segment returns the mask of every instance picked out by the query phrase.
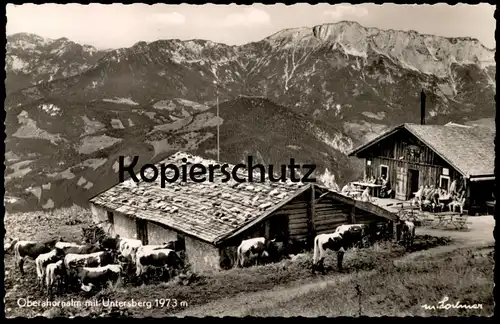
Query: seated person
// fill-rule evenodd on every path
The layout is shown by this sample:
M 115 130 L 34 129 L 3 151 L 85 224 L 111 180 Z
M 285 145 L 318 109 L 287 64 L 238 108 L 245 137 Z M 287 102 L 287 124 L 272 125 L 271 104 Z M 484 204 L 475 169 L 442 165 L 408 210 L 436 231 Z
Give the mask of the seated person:
M 341 193 L 345 195 L 349 194 L 349 192 L 353 190 L 353 187 L 350 182 L 348 183 L 342 188 Z
M 367 186 L 363 192 L 361 196 L 361 200 L 364 201 L 369 201 L 371 200 L 369 192 L 369 188 Z
M 449 188 L 450 194 L 454 194 L 456 193 L 457 185 L 457 181 L 455 180 L 453 180 L 452 183 L 451 183 Z
M 424 187 L 422 186 L 420 186 L 419 190 L 415 193 L 414 200 L 420 204 L 422 198 L 423 192 Z
M 420 210 L 431 211 L 432 209 L 432 199 L 433 191 L 432 187 L 426 186 L 425 185 L 422 195 L 420 207 L 421 206 Z
M 426 199 L 428 196 L 430 189 L 428 185 L 425 185 L 422 191 L 421 197 L 422 201 L 426 200 Z
M 455 207 L 459 207 L 460 209 L 460 213 L 463 214 L 463 209 L 465 201 L 465 191 L 461 191 L 461 193 L 450 203 L 448 205 L 450 211 L 454 211 Z
M 383 176 L 382 179 L 382 186 L 380 191 L 382 197 L 393 198 L 395 197 L 395 193 L 391 188 L 391 187 L 390 183 L 387 177 Z
M 436 204 L 437 209 L 439 209 L 439 211 L 444 211 L 446 205 L 447 205 L 449 198 L 449 196 L 446 190 L 442 188 L 439 188 L 437 191 Z
M 430 195 L 429 199 L 431 202 L 431 208 L 433 212 L 435 212 L 440 203 L 439 201 L 440 189 L 437 189 L 432 186 L 431 185 L 431 190 L 429 194 Z

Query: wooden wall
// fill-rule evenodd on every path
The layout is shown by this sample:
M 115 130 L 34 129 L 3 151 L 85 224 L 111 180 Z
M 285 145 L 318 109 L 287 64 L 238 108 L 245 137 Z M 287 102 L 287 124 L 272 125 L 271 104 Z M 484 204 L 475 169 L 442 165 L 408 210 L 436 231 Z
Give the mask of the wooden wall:
M 297 197 L 293 200 L 279 209 L 273 213 L 271 217 L 282 216 L 286 217 L 288 220 L 288 231 L 289 239 L 301 241 L 307 240 L 309 236 L 312 229 L 311 227 L 309 211 L 310 207 L 310 192 L 305 192 Z
M 344 203 L 334 200 L 330 198 L 323 198 L 316 204 L 315 209 L 314 222 L 316 234 L 330 233 L 334 231 L 340 225 L 352 223 L 351 218 L 351 212 L 353 207 Z
M 316 187 L 314 194 L 309 190 L 296 198 L 273 213 L 270 217 L 282 216 L 286 216 L 288 220 L 288 231 L 289 239 L 307 243 L 307 245 L 312 246 L 314 237 L 319 234 L 334 232 L 337 227 L 344 224 L 380 222 L 387 222 L 386 219 L 354 207 L 353 205 L 347 203 L 327 196 L 321 197 L 322 191 Z M 311 204 L 313 198 L 315 203 Z
M 443 175 L 443 168 L 449 169 L 449 184 L 455 180 L 461 180 L 463 176 L 440 157 L 432 150 L 406 130 L 403 130 L 384 140 L 383 140 L 364 152 L 361 157 L 372 161 L 369 167 L 365 160 L 365 171 L 367 176 L 377 178 L 381 176 L 381 165 L 388 166 L 388 174 L 391 187 L 396 193 L 396 198 L 405 200 L 411 198 L 412 194 L 409 176 L 409 170 L 417 170 L 419 174 L 418 181 L 418 187 L 425 185 L 438 187 L 440 182 L 440 176 Z M 418 146 L 420 153 L 416 156 L 411 154 L 408 149 L 412 146 Z
M 334 232 L 338 226 L 345 224 L 361 223 L 365 224 L 374 223 L 389 223 L 389 220 L 358 208 L 353 205 L 354 201 L 346 197 L 340 198 L 327 195 L 321 196 L 326 190 L 315 187 L 315 190 L 307 190 L 269 215 L 267 219 L 225 242 L 219 246 L 221 257 L 221 268 L 226 269 L 234 266 L 236 258 L 236 250 L 242 240 L 254 237 L 264 236 L 271 239 L 276 238 L 287 245 L 292 242 L 297 244 L 287 251 L 291 253 L 298 247 L 302 249 L 312 249 L 315 235 Z M 285 233 L 285 237 L 277 237 L 277 232 Z
M 354 223 L 359 224 L 380 223 L 385 223 L 389 222 L 389 221 L 383 218 L 377 216 L 371 213 L 369 213 L 365 211 L 358 208 L 355 208 L 354 219 Z

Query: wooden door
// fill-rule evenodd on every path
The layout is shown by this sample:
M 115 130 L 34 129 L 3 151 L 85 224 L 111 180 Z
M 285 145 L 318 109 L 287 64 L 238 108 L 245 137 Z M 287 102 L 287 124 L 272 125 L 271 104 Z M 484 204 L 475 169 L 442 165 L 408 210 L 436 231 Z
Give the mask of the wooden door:
M 143 245 L 147 245 L 148 243 L 147 222 L 145 220 L 137 218 L 136 221 L 136 227 L 137 239 L 141 240 L 143 244 Z
M 407 192 L 406 188 L 407 178 L 407 173 L 404 167 L 397 167 L 396 170 L 396 187 L 395 189 L 396 193 L 395 195 L 396 199 L 405 200 L 406 200 L 406 192 Z
M 269 226 L 267 227 L 268 231 L 266 231 L 266 237 L 270 239 L 275 239 L 281 242 L 287 242 L 289 237 L 289 232 L 288 228 L 289 226 L 289 222 L 288 215 L 284 214 L 280 214 L 270 218 L 268 222 Z
M 410 199 L 413 198 L 415 192 L 417 192 L 419 188 L 419 170 L 412 169 L 408 169 L 408 179 L 407 192 L 406 199 Z

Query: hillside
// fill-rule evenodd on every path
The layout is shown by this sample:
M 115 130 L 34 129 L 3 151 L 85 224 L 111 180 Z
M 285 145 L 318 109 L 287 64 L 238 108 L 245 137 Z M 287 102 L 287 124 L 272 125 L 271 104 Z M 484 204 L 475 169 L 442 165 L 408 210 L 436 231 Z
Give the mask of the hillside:
M 288 165 L 292 157 L 298 164 L 316 164 L 318 168 L 317 178 L 327 169 L 331 171 L 342 169 L 344 172 L 338 174 L 337 181 L 343 182 L 353 176 L 353 171 L 347 162 L 346 152 L 353 148 L 351 139 L 343 135 L 342 131 L 326 123 L 309 119 L 294 112 L 290 109 L 276 104 L 264 98 L 239 96 L 241 97 L 221 104 L 219 108 L 219 116 L 223 120 L 220 131 L 221 160 L 227 161 L 247 163 L 247 156 L 251 155 L 256 163 L 274 165 L 275 171 L 279 173 L 279 166 L 283 164 Z M 215 154 L 216 142 L 215 136 L 201 144 L 197 152 L 205 156 Z M 214 107 L 204 113 L 216 115 L 216 108 Z M 215 134 L 216 123 L 212 129 Z
M 81 45 L 71 41 L 66 38 L 61 38 L 56 40 L 50 39 L 45 39 L 36 35 L 24 33 L 19 33 L 13 35 L 7 36 L 6 57 L 6 92 L 11 93 L 30 86 L 44 82 L 76 75 L 88 69 L 97 62 L 106 53 L 88 45 Z
M 35 35 L 21 34 L 8 36 L 7 56 L 6 141 L 6 181 L 8 208 L 29 209 L 65 205 L 74 200 L 83 203 L 91 196 L 118 180 L 114 167 L 119 155 L 141 155 L 141 161 L 157 160 L 175 150 L 186 150 L 215 157 L 215 126 L 221 122 L 221 158 L 233 163 L 240 161 L 250 154 L 267 163 L 282 164 L 292 156 L 297 160 L 315 162 L 322 173 L 326 168 L 338 184 L 360 174 L 358 162 L 347 159 L 343 152 L 388 127 L 401 122 L 420 122 L 419 95 L 422 88 L 427 94 L 427 122 L 443 124 L 450 121 L 461 123 L 492 118 L 495 113 L 494 96 L 496 92 L 494 50 L 488 49 L 473 39 L 440 37 L 409 32 L 365 28 L 354 22 L 341 22 L 308 28 L 283 30 L 260 41 L 240 46 L 229 46 L 204 40 L 161 40 L 149 43 L 139 42 L 132 47 L 101 52 L 65 39 L 46 40 Z M 216 120 L 214 108 L 217 91 L 219 95 L 222 121 Z

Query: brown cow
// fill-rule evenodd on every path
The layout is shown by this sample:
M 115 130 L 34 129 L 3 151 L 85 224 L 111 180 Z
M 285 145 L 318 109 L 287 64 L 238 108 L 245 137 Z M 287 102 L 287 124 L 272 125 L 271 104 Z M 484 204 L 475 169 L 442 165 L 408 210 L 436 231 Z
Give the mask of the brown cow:
M 54 247 L 57 241 L 58 240 L 51 240 L 43 243 L 32 241 L 18 241 L 14 246 L 14 250 L 16 263 L 19 269 L 22 277 L 24 273 L 23 266 L 26 257 L 34 261 L 39 255 L 50 252 Z

